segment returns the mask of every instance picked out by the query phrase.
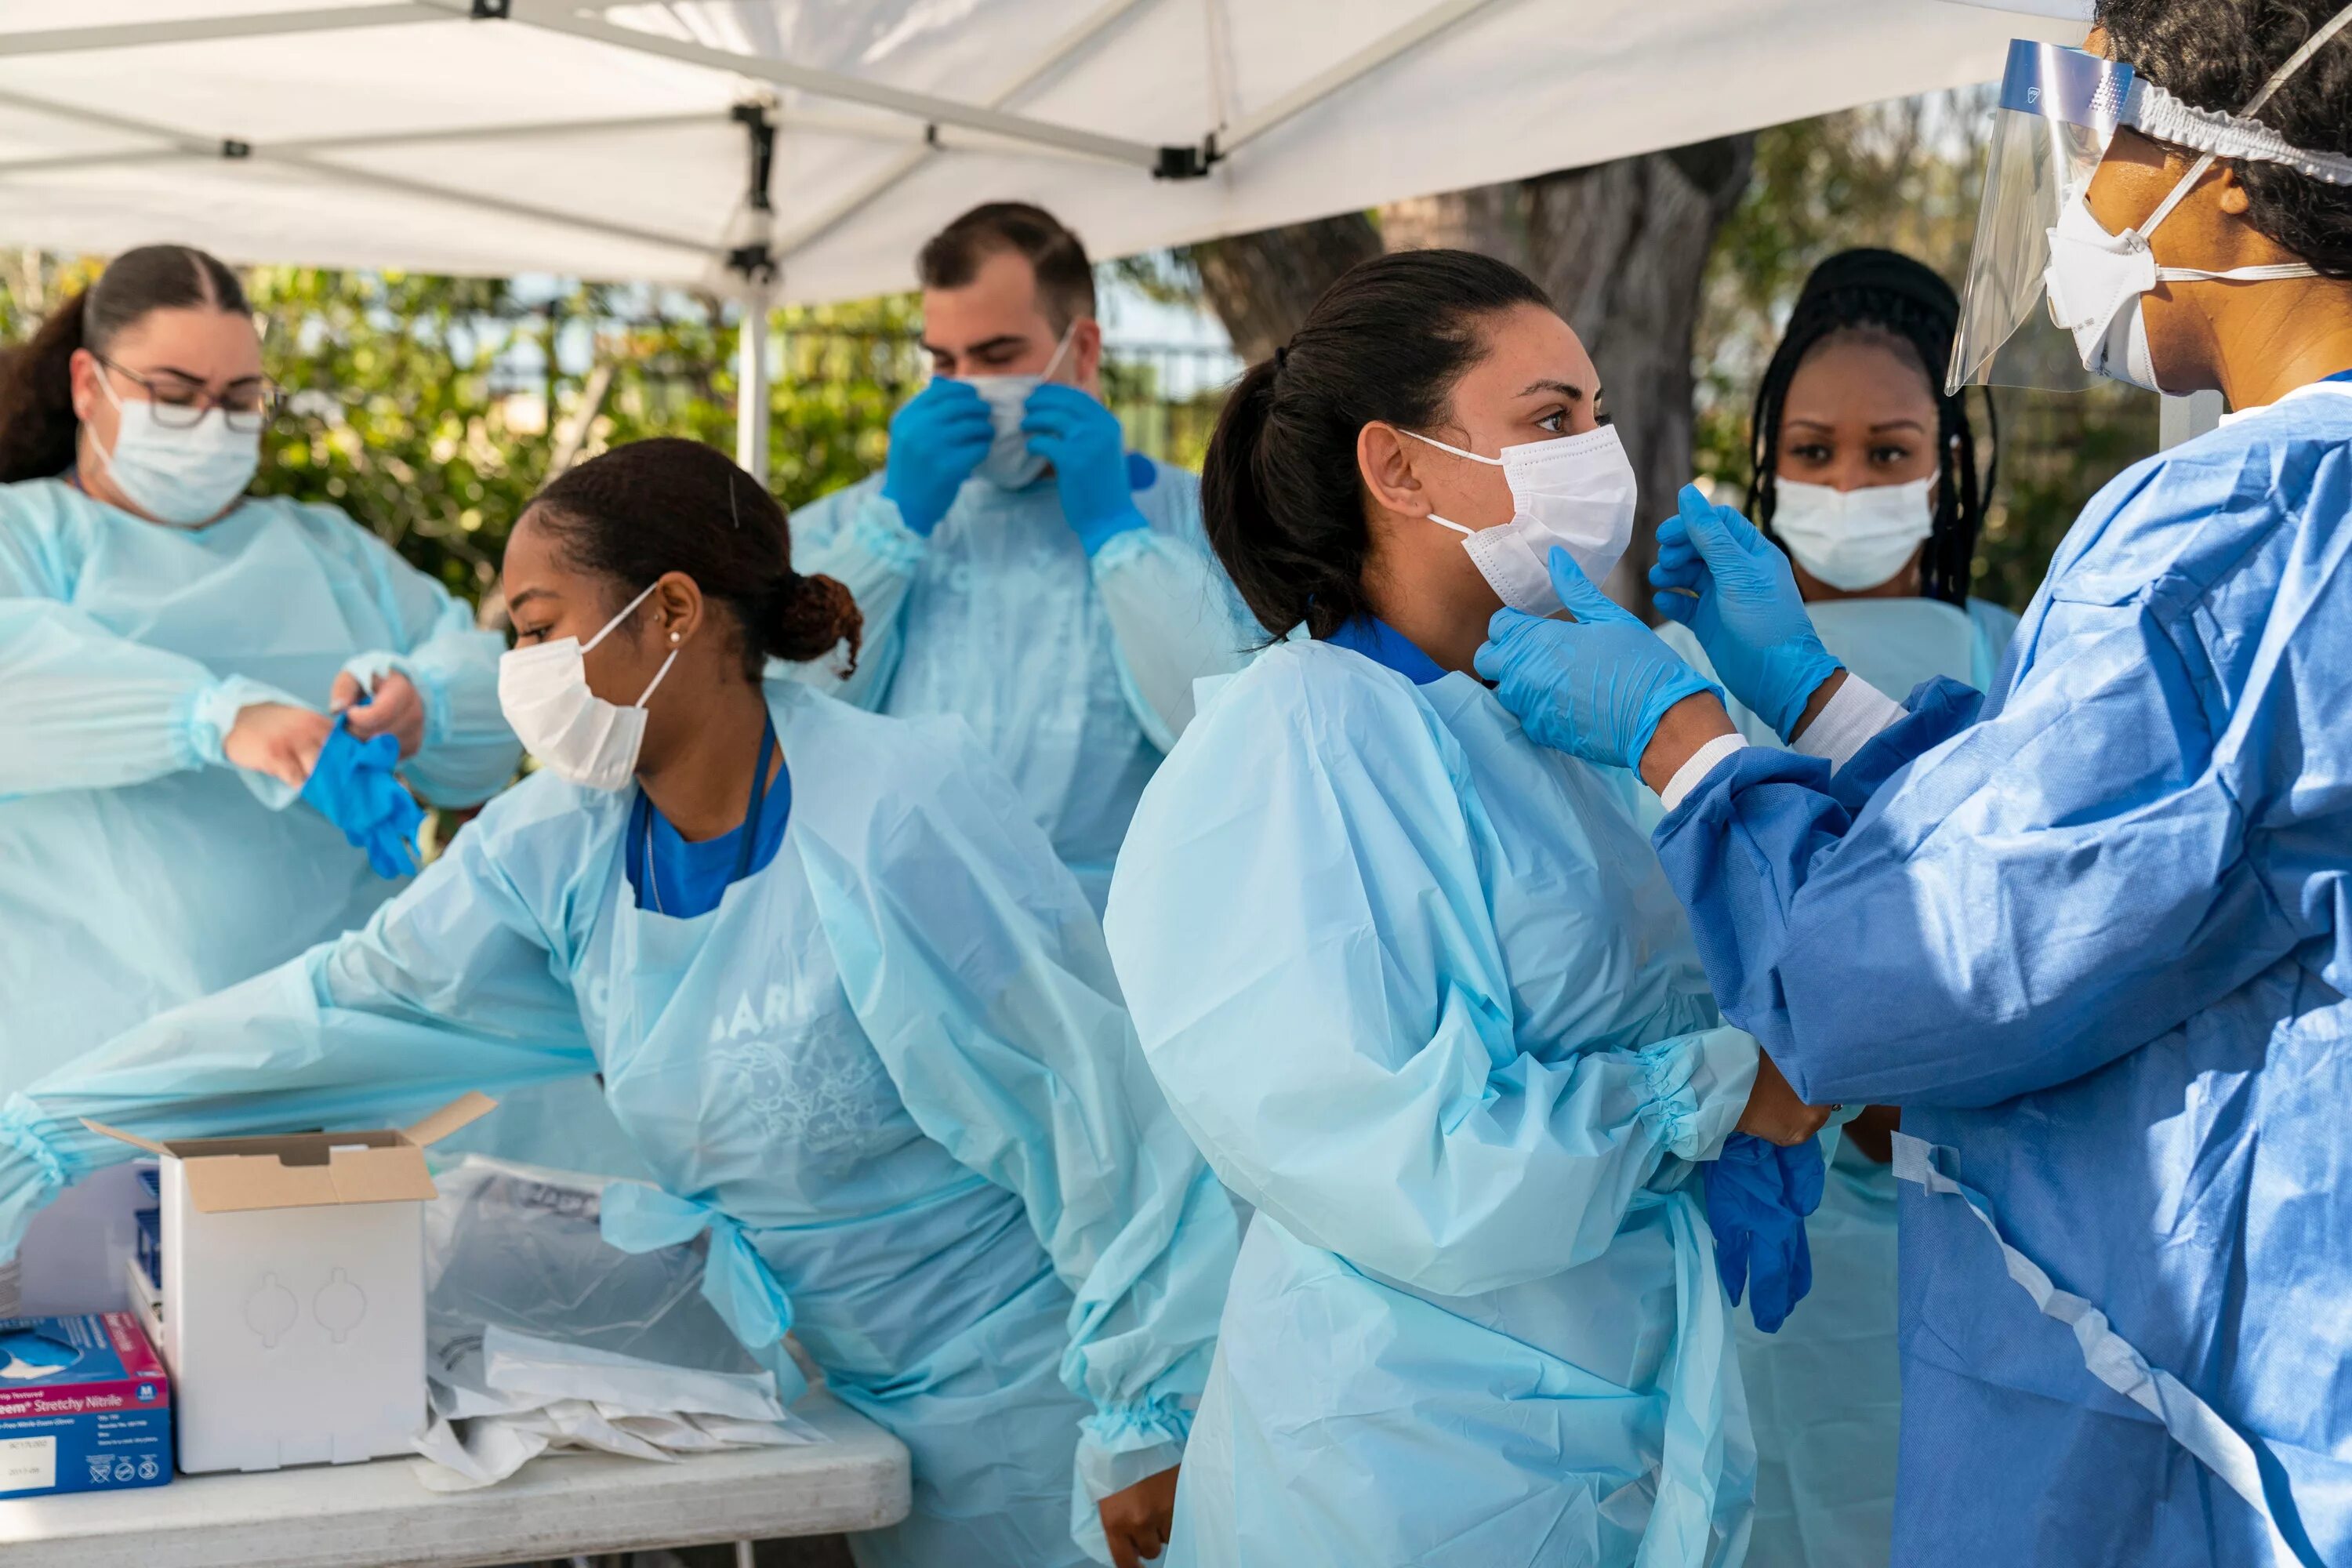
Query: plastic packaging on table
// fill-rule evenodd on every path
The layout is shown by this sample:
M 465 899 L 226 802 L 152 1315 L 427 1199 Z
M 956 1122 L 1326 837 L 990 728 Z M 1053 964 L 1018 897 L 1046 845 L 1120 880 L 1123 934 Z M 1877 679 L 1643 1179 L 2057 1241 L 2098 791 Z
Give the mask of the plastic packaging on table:
M 493 1484 L 549 1448 L 590 1448 L 666 1462 L 686 1453 L 824 1440 L 785 1409 L 772 1374 L 742 1348 L 700 1292 L 704 1247 L 700 1242 L 632 1255 L 608 1246 L 599 1231 L 603 1180 L 467 1155 L 437 1174 L 440 1195 L 425 1211 L 429 1381 L 434 1421 L 416 1447 L 433 1464 L 419 1472 L 426 1487 L 446 1491 Z

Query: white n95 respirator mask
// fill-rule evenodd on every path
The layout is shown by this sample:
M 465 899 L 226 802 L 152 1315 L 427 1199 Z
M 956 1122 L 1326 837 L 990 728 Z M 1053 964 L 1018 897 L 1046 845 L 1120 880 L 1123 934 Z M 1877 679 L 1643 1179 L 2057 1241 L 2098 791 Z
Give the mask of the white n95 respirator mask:
M 1551 584 L 1548 562 L 1552 547 L 1563 547 L 1592 583 L 1600 584 L 1614 567 L 1630 543 L 1637 495 L 1637 479 L 1613 426 L 1602 426 L 1584 434 L 1506 447 L 1497 458 L 1487 458 L 1407 430 L 1403 435 L 1473 462 L 1502 468 L 1515 508 L 1511 522 L 1484 529 L 1470 528 L 1432 512 L 1430 521 L 1464 536 L 1463 546 L 1505 605 L 1546 617 L 1564 609 Z
M 1040 478 L 1048 463 L 1045 458 L 1028 450 L 1029 435 L 1021 428 L 1030 394 L 1051 380 L 1074 338 L 1076 321 L 1065 331 L 1042 374 L 981 376 L 966 379 L 989 406 L 993 430 L 992 447 L 975 470 L 975 476 L 1010 491 L 1024 489 Z
M 2196 281 L 2251 283 L 2317 276 L 2316 269 L 2305 263 L 2282 263 L 2221 270 L 2158 266 L 2148 237 L 2195 184 L 2214 160 L 2210 153 L 2200 159 L 2141 226 L 2117 235 L 2108 232 L 2088 207 L 2085 185 L 2073 191 L 2061 209 L 2056 226 L 2047 232 L 2050 257 L 2043 279 L 2052 321 L 2074 336 L 2082 363 L 2088 372 L 2150 391 L 2162 392 L 2150 353 L 2145 318 L 2145 297 L 2161 283 Z
M 1797 563 L 1818 581 L 1843 591 L 1857 591 L 1883 584 L 1897 574 L 1934 529 L 1933 479 L 1840 490 L 1832 487 L 1785 480 L 1777 481 L 1770 525 Z
M 646 703 L 674 664 L 678 653 L 675 647 L 635 704 L 624 707 L 598 698 L 588 684 L 583 658 L 628 618 L 654 591 L 651 584 L 583 646 L 575 637 L 510 649 L 500 658 L 498 694 L 505 718 L 527 751 L 560 777 L 584 787 L 618 792 L 633 780 L 644 735 Z
M 196 528 L 223 514 L 250 485 L 257 470 L 260 450 L 260 430 L 238 431 L 230 427 L 226 412 L 217 406 L 205 409 L 192 426 L 175 428 L 158 423 L 153 401 L 123 399 L 114 393 L 108 376 L 101 373 L 99 382 L 118 414 L 117 434 L 110 447 L 93 444 L 114 487 L 141 511 L 162 522 L 181 528 Z

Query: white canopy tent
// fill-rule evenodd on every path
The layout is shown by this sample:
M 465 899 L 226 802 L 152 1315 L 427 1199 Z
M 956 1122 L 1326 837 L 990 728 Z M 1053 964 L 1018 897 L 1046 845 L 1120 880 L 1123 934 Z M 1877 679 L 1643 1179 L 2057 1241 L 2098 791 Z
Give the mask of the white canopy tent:
M 200 244 L 235 260 L 685 283 L 811 302 L 908 288 L 913 249 L 945 220 L 981 198 L 1027 198 L 1050 206 L 1108 257 L 1671 146 L 1872 100 L 1992 79 L 2012 35 L 2079 36 L 2080 26 L 1927 0 L 668 0 L 656 4 L 541 0 L 0 0 L 0 242 L 100 254 L 164 237 Z

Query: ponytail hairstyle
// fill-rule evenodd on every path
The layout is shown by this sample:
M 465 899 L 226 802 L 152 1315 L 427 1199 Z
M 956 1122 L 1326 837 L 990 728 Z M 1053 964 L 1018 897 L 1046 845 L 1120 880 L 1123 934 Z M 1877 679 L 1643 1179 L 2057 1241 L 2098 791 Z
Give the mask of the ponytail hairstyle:
M 793 572 L 787 513 L 765 488 L 715 448 L 684 438 L 657 437 L 623 445 L 578 465 L 542 489 L 525 510 L 554 535 L 573 564 L 617 580 L 625 600 L 673 570 L 692 578 L 706 598 L 725 605 L 735 620 L 748 677 L 757 682 L 766 658 L 808 662 L 847 644 L 847 673 L 855 670 L 863 619 L 849 589 L 833 578 Z
M 1933 529 L 1921 554 L 1921 596 L 1965 606 L 1974 552 L 1998 473 L 1997 427 L 1990 391 L 1985 397 L 1987 457 L 1979 479 L 1975 434 L 1963 395 L 1945 393 L 1943 369 L 1950 361 L 1958 316 L 1958 300 L 1942 278 L 1916 260 L 1891 251 L 1864 248 L 1846 251 L 1823 261 L 1808 279 L 1758 390 L 1751 422 L 1751 473 L 1747 514 L 1779 545 L 1771 526 L 1776 507 L 1779 443 L 1786 395 L 1796 373 L 1810 353 L 1831 339 L 1878 341 L 1915 363 L 1938 408 L 1938 473 Z
M 1373 421 L 1424 430 L 1448 423 L 1453 387 L 1486 353 L 1481 329 L 1489 319 L 1521 305 L 1552 308 L 1538 285 L 1505 262 L 1458 249 L 1423 249 L 1376 257 L 1349 268 L 1321 296 L 1288 344 L 1247 371 L 1225 403 L 1207 450 L 1201 481 L 1206 535 L 1251 612 L 1276 638 L 1302 622 L 1320 639 L 1368 609 L 1360 580 L 1370 544 L 1356 447 L 1360 430 Z
M 201 308 L 249 316 L 247 299 L 235 273 L 211 254 L 187 246 L 160 245 L 134 248 L 117 257 L 96 281 L 53 310 L 29 342 L 0 355 L 0 483 L 56 477 L 77 463 L 79 423 L 73 407 L 70 367 L 74 353 L 82 348 L 102 355 L 121 334 L 160 310 Z

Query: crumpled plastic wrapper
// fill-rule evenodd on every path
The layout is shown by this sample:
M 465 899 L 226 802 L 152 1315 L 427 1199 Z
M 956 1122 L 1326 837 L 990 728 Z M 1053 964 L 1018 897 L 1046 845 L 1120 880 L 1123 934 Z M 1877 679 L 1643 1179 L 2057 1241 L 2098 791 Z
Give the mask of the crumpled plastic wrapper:
M 822 1435 L 785 1409 L 772 1375 L 742 1349 L 700 1293 L 701 1242 L 632 1256 L 604 1244 L 598 1226 L 604 1181 L 467 1155 L 436 1174 L 440 1195 L 426 1210 L 430 1426 L 416 1438 L 419 1479 L 431 1490 L 452 1491 L 491 1486 L 551 1450 L 599 1451 L 665 1463 L 693 1453 L 824 1441 Z

